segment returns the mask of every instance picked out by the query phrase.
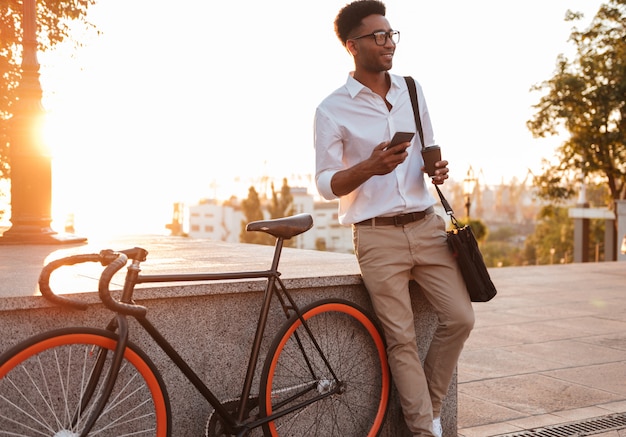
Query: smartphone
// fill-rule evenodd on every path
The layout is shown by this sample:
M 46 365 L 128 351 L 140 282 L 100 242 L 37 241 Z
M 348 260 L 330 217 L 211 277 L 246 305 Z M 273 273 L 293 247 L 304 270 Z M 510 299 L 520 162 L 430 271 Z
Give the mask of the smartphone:
M 415 134 L 416 133 L 406 132 L 396 132 L 390 142 L 390 143 L 385 150 L 396 146 L 399 144 L 411 141 Z

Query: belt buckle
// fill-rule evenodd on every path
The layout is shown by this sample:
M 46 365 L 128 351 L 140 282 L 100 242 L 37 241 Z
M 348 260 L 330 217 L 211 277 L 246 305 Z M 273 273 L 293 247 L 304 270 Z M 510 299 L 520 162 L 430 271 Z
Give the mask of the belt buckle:
M 394 216 L 393 218 L 394 226 L 399 227 L 401 227 L 405 225 L 406 224 L 403 219 L 411 213 L 407 213 L 409 214 L 403 214 Z M 400 218 L 400 222 L 399 220 Z

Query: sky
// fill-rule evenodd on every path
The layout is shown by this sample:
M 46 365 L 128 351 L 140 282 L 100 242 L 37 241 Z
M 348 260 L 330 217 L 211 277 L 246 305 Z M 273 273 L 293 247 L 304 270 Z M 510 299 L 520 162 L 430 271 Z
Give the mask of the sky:
M 285 0 L 222 2 L 196 0 L 174 3 L 161 0 L 100 0 L 87 16 L 100 33 L 75 31 L 82 45 L 79 49 L 69 43 L 39 56 L 45 108 L 48 113 L 47 140 L 53 159 L 53 213 L 58 223 L 69 213 L 75 214 L 77 232 L 165 232 L 164 224 L 170 220 L 173 202 L 196 203 L 203 198 L 245 196 L 249 186 L 270 178 L 288 178 L 291 186 L 310 185 L 314 171 L 313 120 L 315 109 L 321 100 L 344 83 L 354 63 L 334 34 L 333 19 L 346 0 L 293 1 Z M 573 26 L 585 28 L 603 2 L 599 0 L 451 0 L 447 1 L 387 0 L 387 16 L 392 27 L 402 32 L 391 72 L 415 77 L 422 85 L 434 125 L 435 136 L 455 180 L 462 181 L 470 165 L 489 184 L 525 178 L 529 171 L 540 172 L 542 158 L 550 159 L 563 138 L 534 139 L 526 127 L 541 94 L 529 92 L 532 86 L 552 77 L 559 53 L 573 54 L 573 45 L 567 41 Z M 586 18 L 576 23 L 563 21 L 567 10 L 584 12 Z

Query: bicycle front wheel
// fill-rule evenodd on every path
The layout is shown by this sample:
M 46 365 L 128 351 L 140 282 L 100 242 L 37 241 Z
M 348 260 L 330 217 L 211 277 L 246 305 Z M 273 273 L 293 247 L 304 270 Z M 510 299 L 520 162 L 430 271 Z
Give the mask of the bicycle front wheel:
M 81 435 L 91 412 L 101 396 L 117 341 L 116 335 L 106 330 L 86 328 L 66 328 L 40 334 L 17 345 L 0 356 L 0 436 L 37 436 L 76 437 Z M 143 351 L 129 342 L 112 392 L 106 405 L 88 435 L 109 436 L 149 436 L 168 437 L 170 432 L 170 407 L 164 383 L 157 369 Z M 102 360 L 103 366 L 99 371 L 96 363 L 100 352 L 106 353 L 106 359 Z
M 335 298 L 312 303 L 301 312 L 312 337 L 307 331 L 301 320 L 296 315 L 286 323 L 275 338 L 267 356 L 261 378 L 260 397 L 260 413 L 266 417 L 291 411 L 264 425 L 263 429 L 266 436 L 372 437 L 378 435 L 382 427 L 388 404 L 390 389 L 390 377 L 382 334 L 373 319 L 353 303 Z M 315 342 L 320 346 L 318 352 Z

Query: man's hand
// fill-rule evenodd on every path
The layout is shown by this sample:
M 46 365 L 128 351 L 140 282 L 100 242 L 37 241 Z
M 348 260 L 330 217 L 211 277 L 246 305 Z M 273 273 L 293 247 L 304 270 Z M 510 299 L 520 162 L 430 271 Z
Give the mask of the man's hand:
M 408 154 L 406 150 L 410 145 L 410 142 L 406 142 L 400 143 L 392 147 L 388 147 L 390 142 L 386 141 L 375 147 L 369 159 L 373 173 L 372 175 L 382 175 L 390 173 L 392 171 L 407 158 Z
M 353 191 L 374 175 L 385 175 L 392 171 L 407 158 L 408 154 L 405 150 L 410 146 L 410 142 L 401 143 L 391 148 L 387 148 L 390 142 L 386 140 L 374 148 L 369 158 L 359 163 L 348 169 L 337 172 L 333 177 L 331 181 L 331 188 L 334 194 L 338 196 L 346 195 Z
M 446 179 L 448 179 L 448 175 L 449 169 L 447 168 L 448 162 L 447 160 L 442 160 L 435 163 L 436 170 L 435 171 L 435 176 L 432 177 L 432 184 L 440 185 L 444 183 Z M 421 169 L 424 173 L 425 169 L 426 168 L 422 167 Z

